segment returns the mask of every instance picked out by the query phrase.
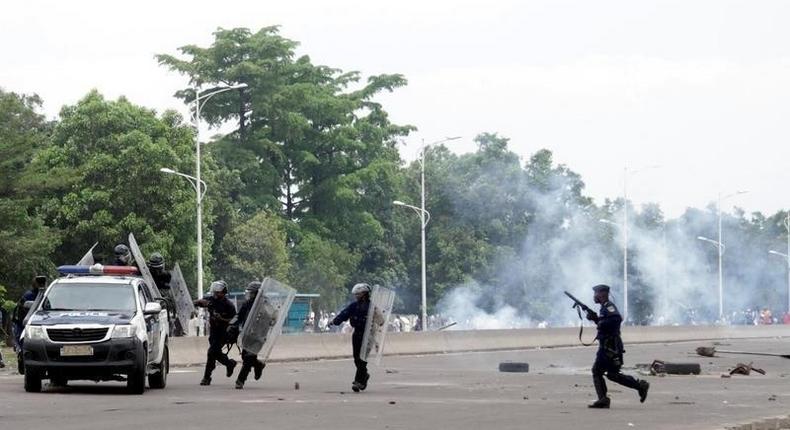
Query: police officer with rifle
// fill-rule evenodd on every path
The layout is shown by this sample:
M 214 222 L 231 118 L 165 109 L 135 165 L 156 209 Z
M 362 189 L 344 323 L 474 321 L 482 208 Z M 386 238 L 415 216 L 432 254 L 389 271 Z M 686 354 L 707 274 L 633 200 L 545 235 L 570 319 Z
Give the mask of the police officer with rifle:
M 195 301 L 195 306 L 207 308 L 209 315 L 209 348 L 207 352 L 207 361 L 203 379 L 201 380 L 200 385 L 210 385 L 211 381 L 211 375 L 216 366 L 217 361 L 226 366 L 226 373 L 227 377 L 231 377 L 237 363 L 235 360 L 228 358 L 227 354 L 223 352 L 223 348 L 226 343 L 227 335 L 227 330 L 230 322 L 236 314 L 235 306 L 226 298 L 227 290 L 227 286 L 223 280 L 212 282 L 210 289 L 212 295 Z
M 610 287 L 602 284 L 593 287 L 595 303 L 599 303 L 601 307 L 598 314 L 566 291 L 565 294 L 575 302 L 573 306 L 580 315 L 583 310 L 586 314 L 586 318 L 597 325 L 597 335 L 595 339 L 598 340 L 599 345 L 592 371 L 594 385 L 598 399 L 587 407 L 606 409 L 610 407 L 611 400 L 607 395 L 607 388 L 604 375 L 610 380 L 638 391 L 640 402 L 644 402 L 647 396 L 650 384 L 646 381 L 621 373 L 623 362 L 624 349 L 620 331 L 622 317 L 616 307 L 609 299 Z M 581 340 L 581 330 L 579 335 Z

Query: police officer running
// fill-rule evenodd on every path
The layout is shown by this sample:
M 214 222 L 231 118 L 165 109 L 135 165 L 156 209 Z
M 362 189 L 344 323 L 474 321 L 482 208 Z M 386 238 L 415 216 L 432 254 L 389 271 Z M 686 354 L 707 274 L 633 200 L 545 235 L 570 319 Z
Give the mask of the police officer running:
M 637 390 L 641 402 L 644 402 L 647 396 L 650 384 L 644 380 L 639 380 L 631 376 L 621 373 L 624 350 L 620 332 L 622 317 L 614 304 L 610 301 L 609 296 L 610 287 L 606 285 L 598 285 L 594 287 L 594 301 L 601 305 L 599 316 L 590 310 L 587 315 L 587 319 L 596 323 L 597 327 L 597 338 L 599 345 L 595 362 L 592 368 L 593 380 L 598 399 L 588 407 L 592 408 L 609 408 L 611 400 L 607 395 L 607 388 L 604 375 L 610 380 L 627 387 Z
M 352 289 L 352 293 L 355 297 L 357 301 L 352 302 L 344 309 L 332 320 L 331 324 L 338 326 L 347 320 L 353 328 L 352 342 L 354 362 L 356 367 L 356 372 L 354 380 L 352 384 L 352 391 L 358 392 L 366 389 L 370 375 L 368 374 L 366 361 L 361 360 L 360 355 L 370 302 L 371 287 L 365 283 L 357 283 Z
M 235 306 L 226 298 L 227 288 L 225 281 L 219 280 L 212 283 L 210 289 L 212 295 L 205 297 L 194 302 L 195 306 L 207 308 L 209 315 L 209 348 L 207 352 L 207 361 L 203 379 L 201 380 L 200 385 L 210 385 L 211 381 L 211 375 L 216 366 L 217 361 L 226 366 L 226 376 L 231 377 L 237 362 L 230 358 L 221 350 L 226 343 L 227 331 L 230 322 L 236 314 Z
M 239 333 L 243 329 L 261 286 L 261 282 L 257 281 L 253 281 L 248 284 L 245 290 L 245 301 L 235 318 L 231 322 L 228 330 L 230 339 L 238 337 Z M 259 381 L 266 364 L 259 360 L 256 354 L 243 349 L 241 352 L 242 366 L 236 380 L 235 385 L 235 389 L 243 389 L 247 377 L 252 369 L 254 369 L 254 379 Z

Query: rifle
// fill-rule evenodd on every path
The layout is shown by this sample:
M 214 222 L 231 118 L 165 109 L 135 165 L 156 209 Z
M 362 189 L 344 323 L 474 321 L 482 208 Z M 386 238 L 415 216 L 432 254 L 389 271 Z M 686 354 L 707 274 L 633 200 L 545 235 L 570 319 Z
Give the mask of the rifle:
M 579 339 L 583 346 L 589 346 L 594 343 L 595 339 L 591 343 L 586 343 L 582 340 L 583 328 L 583 318 L 581 312 L 584 311 L 587 315 L 590 320 L 597 322 L 598 318 L 597 314 L 590 308 L 574 296 L 567 291 L 564 291 L 564 294 L 570 298 L 575 304 L 571 307 L 577 310 L 577 313 L 581 321 L 580 326 Z

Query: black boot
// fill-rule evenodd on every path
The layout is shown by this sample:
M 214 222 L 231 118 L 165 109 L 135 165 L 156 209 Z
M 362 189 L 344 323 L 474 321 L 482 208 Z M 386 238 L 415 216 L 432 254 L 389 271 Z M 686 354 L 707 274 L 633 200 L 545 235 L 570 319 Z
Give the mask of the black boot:
M 606 409 L 610 408 L 610 400 L 608 397 L 604 397 L 595 401 L 595 402 L 589 405 L 588 404 L 588 408 L 593 408 Z
M 237 364 L 237 362 L 236 361 L 231 359 L 226 367 L 226 375 L 227 377 L 231 377 Z
M 255 380 L 259 380 L 265 367 L 265 363 L 259 361 L 258 360 L 254 366 L 254 378 Z
M 205 377 L 200 381 L 200 385 L 202 386 L 206 386 L 210 385 L 211 381 L 211 378 L 209 377 Z
M 639 383 L 638 392 L 640 400 L 640 403 L 644 403 L 647 397 L 650 385 L 647 381 L 643 380 L 640 380 Z
M 238 389 L 243 389 L 244 387 L 244 381 L 240 380 L 237 379 L 235 383 L 235 388 Z

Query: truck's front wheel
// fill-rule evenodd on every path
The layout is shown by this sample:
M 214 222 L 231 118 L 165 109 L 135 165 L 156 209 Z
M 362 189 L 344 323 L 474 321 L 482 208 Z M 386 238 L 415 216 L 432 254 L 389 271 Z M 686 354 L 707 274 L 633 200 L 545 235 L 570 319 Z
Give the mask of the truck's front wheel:
M 147 355 L 144 353 L 138 360 L 133 370 L 129 374 L 127 380 L 127 389 L 130 394 L 143 394 L 145 389 L 147 359 Z
M 155 389 L 162 389 L 166 387 L 167 381 L 167 377 L 169 370 L 169 350 L 166 344 L 165 347 L 161 363 L 159 365 L 159 372 L 152 374 L 148 376 L 148 380 L 150 388 Z
M 26 367 L 24 374 L 24 387 L 26 392 L 33 392 L 37 393 L 41 391 L 42 385 L 42 379 L 41 375 L 37 370 L 31 369 Z

